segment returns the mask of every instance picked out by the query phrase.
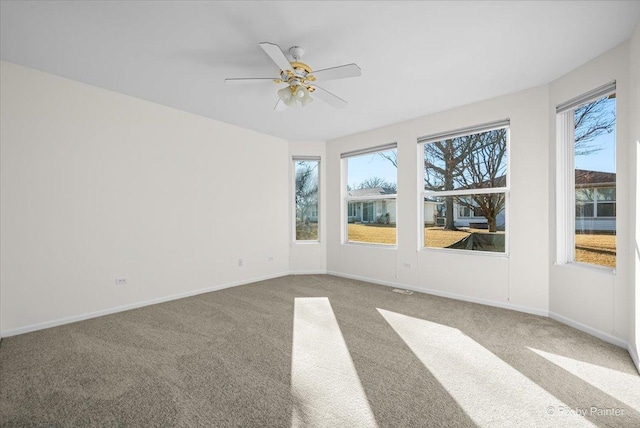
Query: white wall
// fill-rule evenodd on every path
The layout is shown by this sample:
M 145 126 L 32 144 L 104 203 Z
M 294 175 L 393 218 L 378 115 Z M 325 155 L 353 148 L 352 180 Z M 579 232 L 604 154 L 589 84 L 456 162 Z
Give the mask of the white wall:
M 327 146 L 328 228 L 328 270 L 336 274 L 367 279 L 377 282 L 400 285 L 404 287 L 543 314 L 548 312 L 548 271 L 549 249 L 547 232 L 548 228 L 548 123 L 547 116 L 548 94 L 545 86 L 447 111 L 328 142 Z M 479 253 L 462 254 L 444 250 L 418 250 L 420 235 L 418 185 L 417 174 L 421 167 L 422 153 L 418 151 L 417 138 L 425 135 L 498 120 L 510 117 L 511 153 L 511 199 L 509 207 L 510 224 L 509 231 L 510 257 Z M 393 248 L 341 243 L 341 212 L 340 153 L 393 142 L 398 142 L 398 246 Z
M 638 339 L 636 310 L 629 301 L 640 301 L 633 288 L 639 283 L 632 267 L 635 262 L 640 267 L 640 252 L 631 237 L 640 235 L 634 228 L 637 221 L 636 209 L 638 191 L 636 170 L 640 164 L 638 132 L 638 29 L 634 39 L 611 50 L 545 86 L 327 142 L 328 230 L 328 270 L 335 274 L 403 287 L 551 316 L 621 346 Z M 497 120 L 511 119 L 509 231 L 509 257 L 478 253 L 460 253 L 432 250 L 419 250 L 418 183 L 421 155 L 416 149 L 416 139 L 421 136 Z M 613 80 L 617 81 L 617 124 L 618 194 L 629 196 L 618 201 L 617 268 L 615 272 L 576 265 L 554 266 L 556 244 L 555 223 L 555 106 Z M 398 248 L 342 244 L 340 153 L 391 142 L 398 142 L 399 171 L 398 212 Z M 636 79 L 630 82 L 629 73 Z
M 289 155 L 291 183 L 289 188 L 290 202 L 290 254 L 289 266 L 291 273 L 322 273 L 326 271 L 326 223 L 326 151 L 324 142 L 289 142 Z M 294 167 L 291 159 L 296 156 L 313 156 L 320 157 L 319 210 L 319 242 L 295 242 L 294 200 L 295 182 Z
M 287 273 L 328 272 L 541 314 L 547 314 L 623 346 L 627 340 L 637 351 L 640 255 L 639 190 L 640 140 L 640 85 L 637 72 L 640 64 L 640 29 L 633 39 L 545 86 L 327 142 L 290 142 L 7 63 L 1 63 L 1 167 L 0 330 L 3 336 L 117 309 Z M 509 257 L 420 249 L 418 179 L 422 156 L 415 141 L 420 136 L 506 118 L 511 120 L 509 232 Z M 555 266 L 555 105 L 614 79 L 618 81 L 618 193 L 630 196 L 618 202 L 618 264 L 617 273 L 575 266 Z M 341 152 L 398 142 L 398 247 L 342 244 Z M 320 211 L 320 244 L 295 244 L 293 230 L 293 156 L 321 156 Z M 127 277 L 128 284 L 121 288 L 114 285 L 115 276 Z
M 287 141 L 4 62 L 1 66 L 1 228 L 2 232 L 0 265 L 1 325 L 3 336 L 120 308 L 286 273 L 289 261 L 289 149 Z M 128 284 L 119 288 L 113 283 L 116 276 L 126 277 Z M 238 267 L 238 258 L 243 258 L 244 266 Z
M 630 83 L 629 116 L 630 131 L 628 141 L 630 145 L 629 150 L 630 185 L 630 215 L 632 232 L 630 235 L 636 239 L 631 243 L 630 253 L 630 287 L 629 310 L 630 315 L 629 330 L 629 349 L 637 367 L 640 371 L 640 322 L 640 187 L 640 50 L 640 22 L 636 27 L 629 45 L 629 71 Z
M 621 197 L 617 202 L 617 263 L 615 271 L 572 264 L 551 266 L 549 279 L 551 316 L 555 318 L 584 329 L 612 342 L 625 346 L 629 336 L 629 301 L 631 290 L 631 242 L 630 197 Z M 624 43 L 554 81 L 549 84 L 549 132 L 547 137 L 550 145 L 550 167 L 552 179 L 550 183 L 550 250 L 553 262 L 556 244 L 555 209 L 555 153 L 556 147 L 555 106 L 614 80 L 617 82 L 617 120 L 616 127 L 617 195 L 631 195 L 630 157 L 629 128 L 629 43 Z

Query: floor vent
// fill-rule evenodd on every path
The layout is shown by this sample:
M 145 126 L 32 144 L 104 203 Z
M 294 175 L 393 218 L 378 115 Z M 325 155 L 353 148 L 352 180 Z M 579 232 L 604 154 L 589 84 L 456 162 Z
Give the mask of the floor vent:
M 393 289 L 392 291 L 400 294 L 409 295 L 413 294 L 413 291 L 400 289 Z

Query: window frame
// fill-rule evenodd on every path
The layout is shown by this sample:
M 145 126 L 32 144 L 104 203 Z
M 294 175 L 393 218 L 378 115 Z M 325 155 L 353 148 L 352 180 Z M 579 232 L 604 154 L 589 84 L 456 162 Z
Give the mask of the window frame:
M 398 209 L 398 202 L 397 193 L 390 195 L 349 196 L 347 188 L 348 184 L 348 159 L 369 154 L 373 154 L 390 150 L 398 150 L 398 144 L 395 142 L 347 152 L 340 153 L 341 167 L 341 221 L 342 225 L 341 230 L 341 245 L 350 245 L 398 249 L 398 223 L 397 219 Z M 369 202 L 392 199 L 395 201 L 396 220 L 395 235 L 395 244 L 376 243 L 359 241 L 351 241 L 348 239 L 349 213 L 349 204 L 353 202 L 364 201 Z M 396 187 L 397 185 L 398 170 L 396 168 Z M 357 214 L 357 205 L 354 207 Z
M 556 226 L 556 244 L 555 265 L 563 265 L 576 266 L 610 272 L 615 274 L 616 268 L 590 263 L 576 261 L 575 237 L 576 233 L 576 197 L 575 174 L 575 110 L 585 105 L 607 96 L 618 94 L 615 80 L 555 106 L 556 108 Z M 593 216 L 585 218 L 597 219 L 597 188 L 593 187 L 592 192 Z M 616 201 L 605 201 L 615 205 L 617 215 L 617 164 L 616 166 Z M 605 219 L 616 219 L 616 230 L 618 225 L 617 216 L 599 217 Z M 616 109 L 616 128 L 618 115 Z M 615 157 L 617 163 L 617 153 L 613 152 Z M 618 255 L 616 250 L 616 267 Z
M 510 205 L 510 164 L 511 160 L 510 135 L 510 118 L 501 120 L 425 136 L 418 138 L 418 163 L 419 215 L 418 226 L 419 234 L 418 251 L 425 252 L 441 252 L 483 256 L 509 258 L 510 252 L 510 221 L 509 217 Z M 462 189 L 443 191 L 433 191 L 425 189 L 424 180 L 425 175 L 424 160 L 425 145 L 448 139 L 466 136 L 491 131 L 499 129 L 506 129 L 506 159 L 505 186 L 488 188 Z M 452 196 L 468 196 L 486 194 L 501 194 L 505 195 L 504 209 L 505 227 L 505 252 L 483 251 L 434 247 L 428 247 L 425 243 L 425 222 L 424 201 L 428 198 L 434 198 Z M 463 217 L 468 220 L 479 217 Z
M 301 245 L 317 244 L 321 243 L 321 156 L 291 156 L 292 174 L 292 223 L 292 240 L 293 244 L 303 244 Z M 297 226 L 296 187 L 296 163 L 301 161 L 312 162 L 317 162 L 317 201 L 316 205 L 317 211 L 317 239 L 303 240 L 297 240 Z

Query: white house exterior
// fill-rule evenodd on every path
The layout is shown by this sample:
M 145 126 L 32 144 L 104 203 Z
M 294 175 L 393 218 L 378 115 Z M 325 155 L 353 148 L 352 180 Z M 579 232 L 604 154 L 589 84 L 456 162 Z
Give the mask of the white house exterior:
M 396 224 L 396 193 L 382 188 L 369 188 L 367 189 L 358 189 L 348 191 L 348 198 L 357 198 L 348 201 L 347 208 L 348 221 L 351 223 L 373 223 Z
M 461 228 L 468 227 L 484 229 L 482 228 L 488 228 L 488 222 L 479 209 L 475 210 L 466 205 L 462 205 L 454 201 L 454 226 Z M 425 225 L 433 225 L 444 226 L 446 218 L 446 202 L 425 201 L 424 212 Z M 503 209 L 496 218 L 496 224 L 499 229 L 504 228 L 505 222 L 505 212 Z M 435 223 L 430 219 L 435 218 Z
M 435 225 L 439 224 L 442 219 L 441 218 L 439 222 L 439 214 L 438 207 L 444 203 L 429 198 L 425 198 L 424 205 L 424 221 L 425 225 Z
M 577 233 L 616 233 L 616 173 L 575 169 L 575 229 Z M 468 206 L 454 202 L 454 223 L 456 227 L 468 227 L 483 228 L 487 227 L 487 220 L 482 214 L 480 210 L 474 210 Z M 438 202 L 431 200 L 425 200 L 424 207 L 424 213 L 425 225 L 441 225 L 445 224 L 446 207 L 444 201 Z M 503 209 L 496 218 L 498 229 L 505 226 L 505 213 Z
M 454 223 L 456 227 L 463 227 L 486 228 L 488 227 L 488 222 L 479 209 L 474 210 L 467 206 L 454 203 Z M 496 224 L 499 229 L 503 229 L 505 225 L 505 212 L 503 208 L 496 217 Z
M 577 233 L 591 233 L 596 232 L 615 233 L 616 229 L 616 174 L 614 173 L 575 169 L 575 229 Z

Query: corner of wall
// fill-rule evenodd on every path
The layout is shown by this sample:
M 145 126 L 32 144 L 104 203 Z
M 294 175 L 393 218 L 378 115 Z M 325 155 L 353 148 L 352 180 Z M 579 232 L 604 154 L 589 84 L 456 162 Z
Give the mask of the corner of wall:
M 630 150 L 629 163 L 631 183 L 629 195 L 630 199 L 631 236 L 633 237 L 630 265 L 631 271 L 629 284 L 630 288 L 629 297 L 630 327 L 629 351 L 639 372 L 640 368 L 639 356 L 640 352 L 640 254 L 638 250 L 640 246 L 640 119 L 640 76 L 638 72 L 640 68 L 640 22 L 638 22 L 629 43 L 630 98 L 629 102 L 630 112 L 630 126 L 629 137 Z
M 577 265 L 555 265 L 550 259 L 549 284 L 550 288 L 549 301 L 550 312 L 558 319 L 577 328 L 612 342 L 627 344 L 630 337 L 629 324 L 630 314 L 628 302 L 631 272 L 629 260 L 624 255 L 631 251 L 630 233 L 632 220 L 629 215 L 629 200 L 620 200 L 618 207 L 617 226 L 618 230 L 617 239 L 618 262 L 615 274 Z M 625 42 L 619 45 L 555 80 L 549 84 L 549 165 L 552 179 L 549 186 L 550 225 L 549 242 L 550 254 L 556 254 L 555 197 L 556 144 L 555 107 L 559 104 L 615 80 L 617 87 L 617 127 L 616 131 L 618 168 L 618 191 L 622 194 L 629 194 L 630 168 L 623 160 L 630 157 L 629 145 L 625 144 L 629 131 L 630 116 L 629 43 Z

